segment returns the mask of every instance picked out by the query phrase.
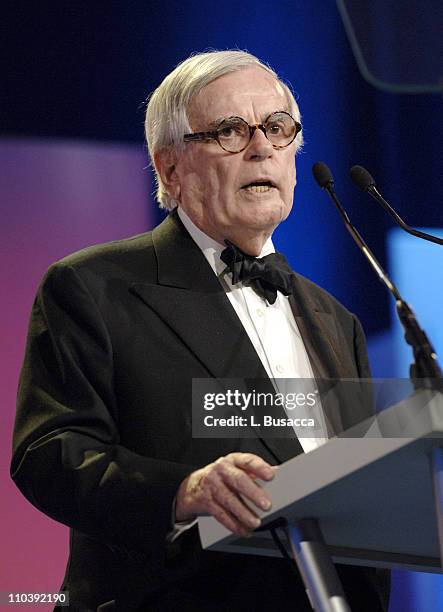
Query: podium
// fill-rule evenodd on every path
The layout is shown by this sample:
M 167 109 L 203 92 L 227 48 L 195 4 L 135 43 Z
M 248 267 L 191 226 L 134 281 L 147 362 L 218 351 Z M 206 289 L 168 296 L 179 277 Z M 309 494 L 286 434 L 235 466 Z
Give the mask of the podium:
M 211 517 L 200 517 L 198 521 L 201 542 L 204 549 L 235 553 L 275 556 L 281 555 L 266 527 L 282 519 L 291 527 L 299 525 L 306 519 L 313 519 L 319 525 L 326 548 L 335 563 L 406 569 L 417 571 L 441 572 L 443 528 L 443 393 L 431 390 L 419 390 L 407 399 L 356 426 L 309 453 L 297 456 L 278 467 L 274 480 L 261 484 L 271 495 L 273 506 L 269 512 L 254 511 L 262 518 L 262 527 L 249 538 L 237 537 Z M 319 607 L 318 609 L 348 609 Z

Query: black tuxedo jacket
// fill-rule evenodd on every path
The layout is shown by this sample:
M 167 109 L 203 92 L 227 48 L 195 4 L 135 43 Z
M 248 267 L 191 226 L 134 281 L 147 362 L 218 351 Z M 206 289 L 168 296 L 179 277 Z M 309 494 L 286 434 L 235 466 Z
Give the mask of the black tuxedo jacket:
M 193 377 L 266 378 L 266 372 L 218 280 L 174 212 L 151 233 L 83 250 L 51 266 L 41 285 L 32 310 L 26 354 L 20 382 L 11 476 L 28 499 L 40 510 L 71 527 L 70 558 L 63 587 L 70 591 L 71 610 L 93 610 L 109 601 L 109 609 L 134 610 L 265 610 L 271 581 L 276 585 L 277 601 L 272 593 L 274 609 L 298 598 L 300 610 L 309 609 L 303 590 L 281 561 L 202 552 L 193 528 L 172 545 L 166 545 L 166 536 L 171 527 L 171 507 L 179 484 L 191 471 L 233 451 L 254 452 L 275 465 L 302 451 L 297 440 L 260 440 L 193 439 L 191 433 L 191 386 Z M 330 295 L 306 279 L 294 273 L 294 295 L 290 302 L 317 377 L 369 377 L 364 338 L 359 321 Z M 369 570 L 348 568 L 348 591 L 362 592 L 365 602 L 375 601 L 377 584 Z M 364 407 L 356 405 L 331 416 L 336 433 L 368 416 Z

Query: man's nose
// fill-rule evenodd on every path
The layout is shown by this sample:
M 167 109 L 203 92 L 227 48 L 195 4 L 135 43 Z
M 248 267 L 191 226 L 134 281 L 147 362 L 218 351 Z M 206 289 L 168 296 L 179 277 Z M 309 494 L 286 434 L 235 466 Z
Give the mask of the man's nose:
M 248 146 L 245 150 L 246 155 L 248 159 L 262 159 L 266 158 L 270 156 L 274 153 L 274 149 L 271 143 L 267 138 L 265 134 L 264 128 L 261 126 L 254 126 L 255 129 L 251 139 Z

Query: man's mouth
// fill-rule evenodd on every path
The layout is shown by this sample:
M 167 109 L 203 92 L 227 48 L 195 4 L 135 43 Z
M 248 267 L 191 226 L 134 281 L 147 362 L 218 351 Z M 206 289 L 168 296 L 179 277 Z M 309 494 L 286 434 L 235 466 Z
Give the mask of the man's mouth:
M 254 181 L 242 187 L 242 189 L 246 190 L 247 191 L 251 191 L 257 193 L 263 193 L 269 191 L 274 188 L 275 188 L 275 185 L 270 181 Z

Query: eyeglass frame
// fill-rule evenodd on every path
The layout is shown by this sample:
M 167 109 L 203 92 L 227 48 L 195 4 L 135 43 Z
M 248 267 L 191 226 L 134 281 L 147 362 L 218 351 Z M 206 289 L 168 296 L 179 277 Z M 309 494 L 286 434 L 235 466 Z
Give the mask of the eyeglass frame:
M 215 140 L 222 149 L 227 152 L 232 154 L 239 153 L 245 150 L 249 145 L 256 130 L 260 129 L 263 133 L 274 149 L 278 150 L 283 149 L 292 144 L 302 129 L 301 123 L 294 119 L 290 113 L 286 111 L 274 111 L 267 116 L 263 123 L 254 124 L 250 125 L 246 120 L 238 116 L 233 116 L 222 119 L 217 127 L 219 127 L 226 121 L 233 119 L 239 119 L 247 125 L 249 129 L 249 140 L 245 146 L 238 151 L 230 151 L 224 148 L 219 139 L 219 133 L 218 129 L 210 131 L 185 134 L 183 137 L 183 142 L 193 142 L 209 140 Z M 271 142 L 267 136 L 265 124 L 274 114 L 284 114 L 289 116 L 294 121 L 295 127 L 295 132 L 293 137 L 290 142 L 284 145 L 277 145 Z

